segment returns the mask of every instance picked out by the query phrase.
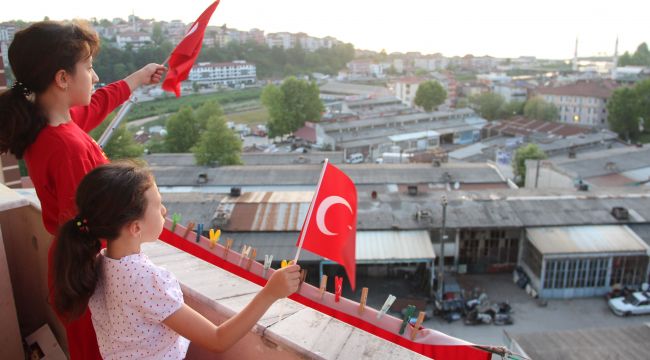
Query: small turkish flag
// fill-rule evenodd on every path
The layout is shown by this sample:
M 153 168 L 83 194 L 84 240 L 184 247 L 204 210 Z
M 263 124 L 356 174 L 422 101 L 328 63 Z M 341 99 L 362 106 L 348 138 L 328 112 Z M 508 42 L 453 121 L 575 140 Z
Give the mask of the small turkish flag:
M 199 54 L 202 47 L 205 30 L 212 15 L 220 1 L 216 0 L 199 16 L 185 36 L 172 52 L 168 61 L 169 69 L 165 79 L 162 84 L 162 88 L 167 91 L 174 92 L 176 97 L 180 97 L 181 90 L 180 83 L 187 79 L 195 61 Z
M 319 184 L 301 231 L 297 246 L 302 247 L 314 253 L 325 257 L 342 265 L 346 270 L 352 289 L 355 290 L 355 276 L 356 262 L 355 251 L 357 200 L 356 188 L 350 178 L 340 170 L 326 161 Z

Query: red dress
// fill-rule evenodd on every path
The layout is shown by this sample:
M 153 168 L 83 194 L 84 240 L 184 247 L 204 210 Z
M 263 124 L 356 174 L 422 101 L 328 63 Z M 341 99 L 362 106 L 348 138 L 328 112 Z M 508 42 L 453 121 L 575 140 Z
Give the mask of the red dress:
M 59 226 L 76 215 L 75 196 L 78 184 L 87 173 L 98 166 L 110 162 L 98 144 L 87 134 L 102 122 L 110 112 L 129 98 L 131 92 L 127 82 L 119 81 L 99 89 L 93 94 L 89 105 L 71 108 L 70 114 L 73 121 L 56 126 L 46 125 L 38 135 L 36 141 L 28 147 L 24 155 L 25 163 L 41 204 L 43 222 L 47 231 L 53 235 L 57 233 Z M 69 352 L 71 360 L 84 359 L 101 359 L 89 311 L 87 309 L 79 319 L 65 323 Z M 52 254 L 56 241 L 55 237 L 48 252 L 48 283 L 51 296 L 53 280 L 52 265 Z

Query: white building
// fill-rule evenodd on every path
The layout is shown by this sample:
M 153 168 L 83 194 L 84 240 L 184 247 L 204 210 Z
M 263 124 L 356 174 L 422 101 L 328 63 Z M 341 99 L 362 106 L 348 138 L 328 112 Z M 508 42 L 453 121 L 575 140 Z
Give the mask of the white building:
M 579 81 L 575 83 L 563 86 L 539 88 L 537 92 L 544 100 L 553 104 L 557 107 L 559 114 L 559 121 L 563 122 L 600 128 L 608 128 L 608 123 L 607 102 L 610 97 L 617 86 L 615 82 L 611 81 Z
M 131 31 L 127 32 L 120 33 L 116 35 L 116 43 L 120 49 L 125 49 L 129 45 L 136 49 L 141 47 L 152 43 L 151 35 L 147 33 L 139 32 L 134 32 Z
M 393 86 L 393 90 L 396 97 L 402 101 L 402 103 L 408 106 L 414 106 L 414 101 L 419 84 L 425 80 L 419 78 L 413 77 L 406 77 L 397 80 Z
M 188 80 L 192 82 L 196 82 L 202 85 L 213 86 L 221 85 L 232 86 L 247 84 L 254 84 L 256 81 L 256 65 L 245 61 L 237 61 L 225 63 L 211 63 L 205 62 L 196 64 L 190 72 Z

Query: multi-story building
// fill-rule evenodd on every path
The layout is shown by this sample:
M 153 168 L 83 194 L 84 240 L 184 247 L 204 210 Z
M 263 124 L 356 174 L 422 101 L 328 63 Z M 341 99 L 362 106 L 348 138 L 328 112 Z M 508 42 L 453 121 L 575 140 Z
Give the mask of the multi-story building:
M 413 106 L 416 93 L 420 83 L 424 81 L 423 79 L 416 77 L 406 77 L 399 79 L 395 82 L 393 87 L 394 91 L 396 97 L 402 101 L 402 103 L 408 106 Z
M 147 33 L 141 32 L 126 31 L 116 35 L 116 43 L 120 49 L 125 49 L 128 45 L 135 49 L 139 49 L 141 47 L 152 43 L 151 35 Z
M 557 107 L 559 115 L 558 121 L 600 128 L 608 128 L 608 122 L 607 103 L 617 85 L 614 81 L 606 80 L 597 80 L 595 81 L 579 81 L 575 83 L 567 85 L 555 87 L 545 87 L 537 89 L 536 93 L 543 97 L 544 100 L 555 105 Z
M 190 72 L 188 80 L 192 82 L 196 82 L 202 85 L 213 86 L 221 85 L 230 86 L 235 86 L 245 84 L 253 84 L 256 80 L 256 65 L 245 61 L 236 60 L 238 61 L 223 63 L 213 63 L 205 62 L 196 64 Z

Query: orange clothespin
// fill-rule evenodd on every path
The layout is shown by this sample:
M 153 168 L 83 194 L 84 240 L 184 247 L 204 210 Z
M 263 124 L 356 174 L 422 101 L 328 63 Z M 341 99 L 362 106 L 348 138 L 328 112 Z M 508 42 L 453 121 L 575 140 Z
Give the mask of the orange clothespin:
M 411 340 L 415 340 L 416 337 L 418 332 L 421 325 L 424 320 L 425 316 L 425 312 L 424 311 L 420 311 L 413 330 L 412 329 L 411 336 Z
M 359 308 L 359 314 L 363 314 L 363 313 L 365 309 L 368 293 L 368 289 L 367 287 L 363 287 L 362 290 Z
M 322 275 L 319 292 L 319 299 L 322 299 L 325 289 L 326 289 L 328 276 L 326 275 Z
M 224 250 L 223 259 L 226 260 L 228 253 L 229 252 L 231 248 L 233 243 L 233 239 L 229 238 L 226 240 L 226 244 Z
M 300 281 L 298 289 L 298 291 L 300 290 L 301 286 L 304 282 L 306 278 L 307 274 L 307 269 L 301 269 L 300 272 Z
M 340 297 L 342 293 L 343 281 L 343 277 L 335 276 L 335 302 L 339 302 L 340 301 Z
M 238 264 L 238 266 L 241 266 L 241 264 L 244 258 L 249 256 L 250 252 L 252 248 L 253 247 L 249 246 L 243 244 L 241 252 L 240 257 Z
M 194 228 L 195 224 L 194 222 L 190 221 L 184 233 L 183 238 L 185 239 L 188 235 Z
M 253 261 L 256 257 L 256 251 L 258 251 L 254 248 L 253 248 L 248 259 L 246 267 L 246 270 L 249 271 Z
M 218 242 L 221 234 L 221 230 L 219 229 L 218 228 L 215 232 L 214 228 L 209 230 L 210 248 L 214 248 L 214 247 Z

